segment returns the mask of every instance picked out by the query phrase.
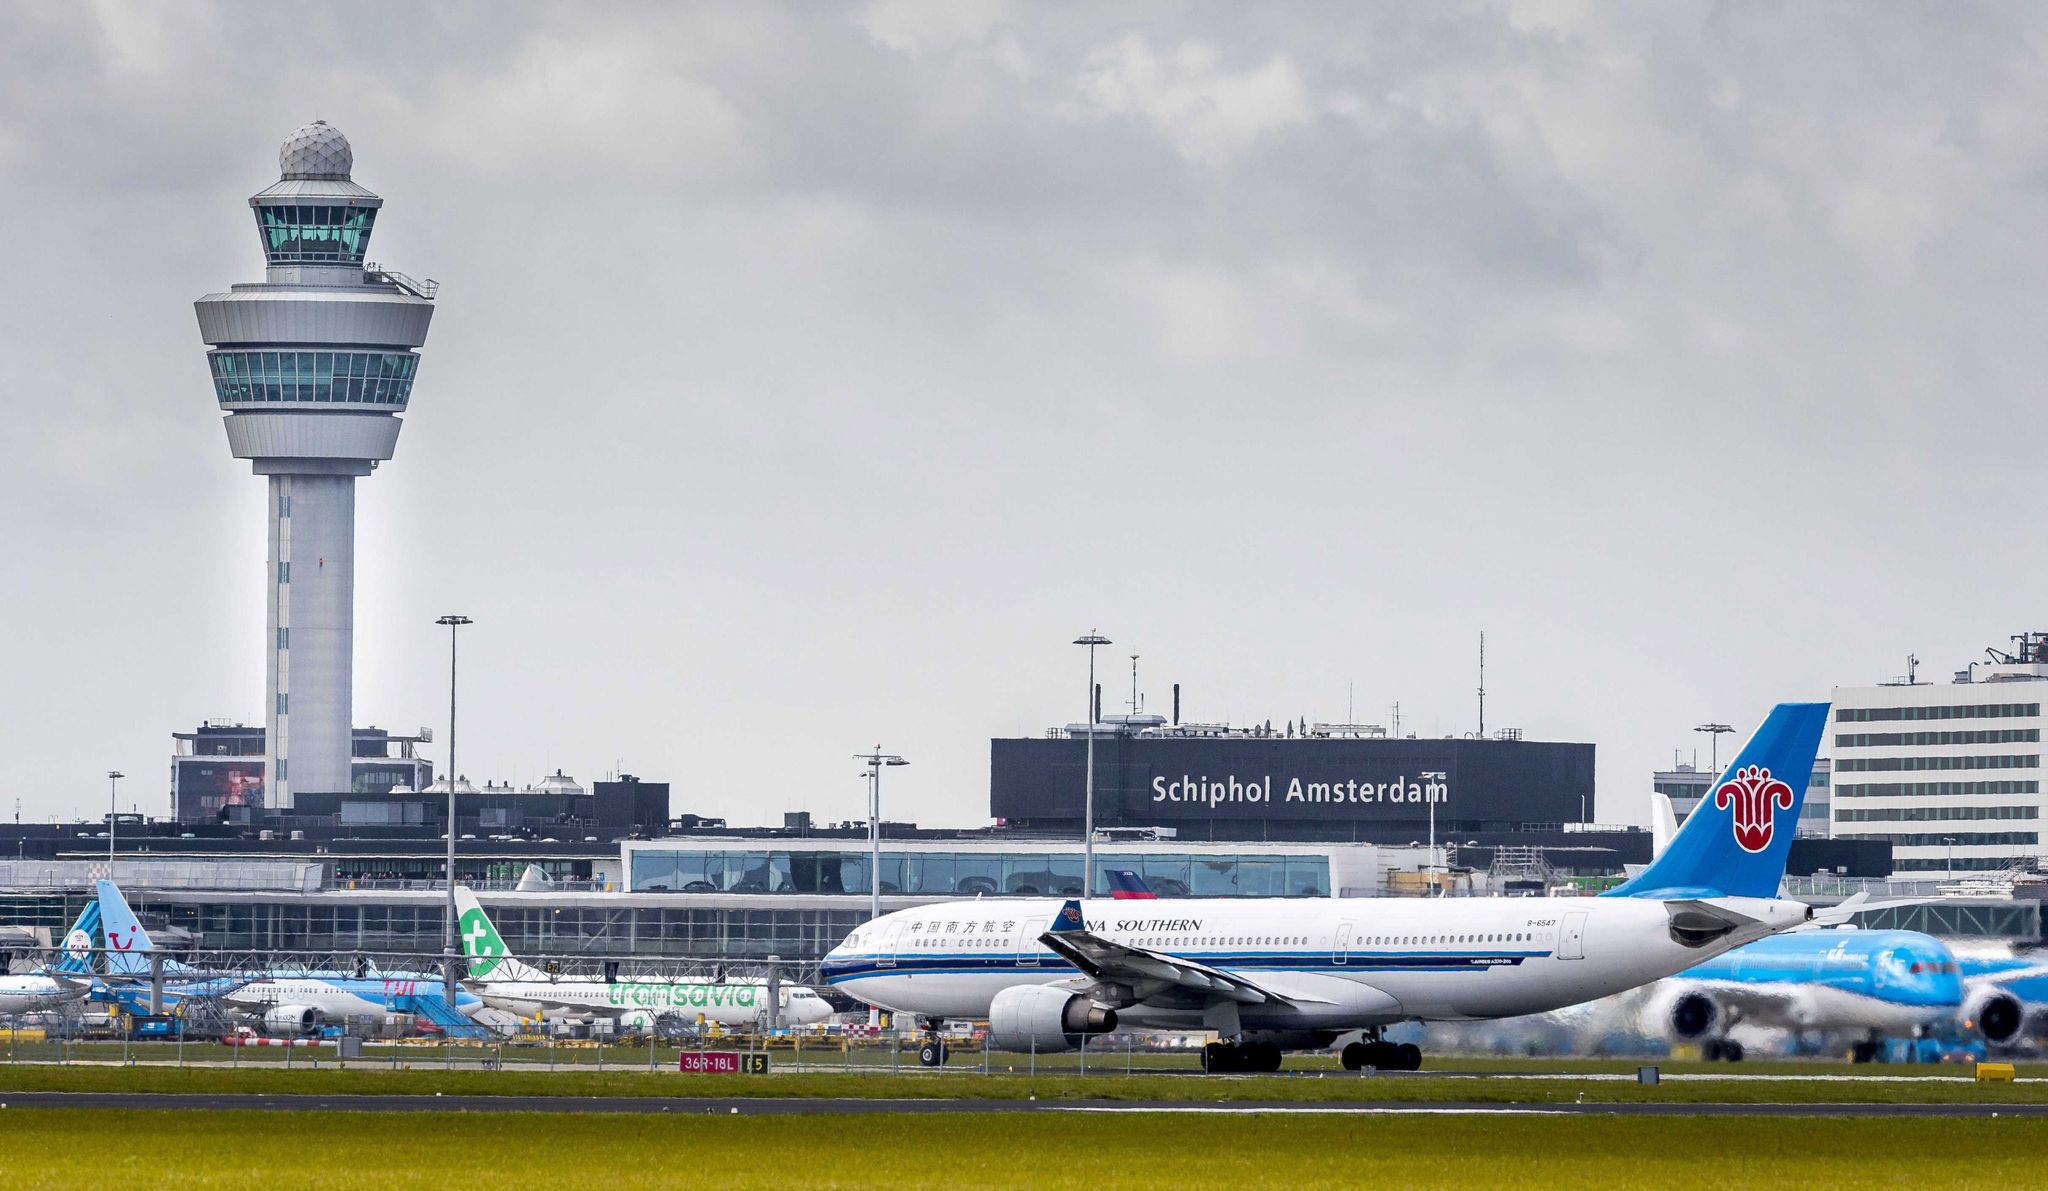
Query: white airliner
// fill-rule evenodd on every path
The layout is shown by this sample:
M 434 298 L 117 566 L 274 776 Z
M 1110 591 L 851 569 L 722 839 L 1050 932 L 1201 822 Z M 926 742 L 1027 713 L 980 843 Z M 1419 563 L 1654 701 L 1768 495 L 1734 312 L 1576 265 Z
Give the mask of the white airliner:
M 96 899 L 87 903 L 79 918 L 67 933 L 56 961 L 39 974 L 0 975 L 0 1016 L 11 1016 L 56 1008 L 89 995 L 93 981 L 92 969 L 93 933 L 100 919 L 100 905 Z
M 1420 1048 L 1384 1042 L 1380 1030 L 1396 1022 L 1488 1019 L 1549 1011 L 1649 983 L 1811 918 L 1810 906 L 1776 897 L 1828 705 L 1780 704 L 1662 854 L 1626 885 L 1597 898 L 1114 900 L 981 899 L 931 905 L 884 915 L 855 931 L 824 960 L 825 978 L 852 996 L 936 1026 L 948 1019 L 987 1019 L 995 1045 L 1012 1049 L 1062 1050 L 1119 1027 L 1215 1030 L 1219 1038 L 1202 1055 L 1207 1070 L 1278 1070 L 1282 1049 L 1326 1048 L 1348 1033 L 1362 1035 L 1341 1052 L 1346 1068 L 1420 1069 Z M 927 1061 L 943 1061 L 943 1050 L 926 1046 Z
M 458 922 L 470 974 L 464 985 L 492 1007 L 527 1017 L 587 1019 L 672 1014 L 693 1022 L 699 1018 L 725 1026 L 752 1026 L 765 1018 L 769 993 L 766 980 L 732 979 L 715 981 L 622 979 L 617 981 L 557 979 L 512 957 L 486 912 L 469 889 L 457 885 Z M 806 1025 L 823 1021 L 833 1013 L 830 1004 L 809 987 L 787 983 L 778 985 L 777 1019 L 784 1025 Z
M 86 996 L 91 987 L 91 976 L 70 977 L 51 975 L 0 975 L 0 1016 L 10 1016 L 52 1009 Z

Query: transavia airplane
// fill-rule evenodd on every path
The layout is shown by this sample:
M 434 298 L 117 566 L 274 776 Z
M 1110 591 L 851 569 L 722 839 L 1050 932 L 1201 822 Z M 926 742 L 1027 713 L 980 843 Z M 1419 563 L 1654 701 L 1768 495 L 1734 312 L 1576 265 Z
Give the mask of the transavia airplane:
M 763 980 L 686 981 L 619 980 L 614 982 L 555 978 L 514 958 L 470 889 L 456 886 L 460 933 L 469 965 L 469 979 L 463 982 L 491 1006 L 527 1017 L 572 1018 L 618 1018 L 643 1013 L 654 1017 L 666 1013 L 731 1026 L 750 1025 L 764 1017 L 769 988 Z M 781 983 L 777 1017 L 785 1025 L 811 1024 L 825 1020 L 833 1010 L 811 987 Z
M 39 974 L 0 976 L 0 1016 L 10 1016 L 55 1008 L 86 996 L 92 987 L 91 961 L 95 932 L 100 916 L 100 904 L 95 901 L 88 903 L 63 941 L 59 959 Z
M 884 915 L 852 932 L 824 961 L 825 977 L 855 998 L 938 1025 L 947 1019 L 987 1019 L 995 1045 L 1012 1049 L 1065 1050 L 1123 1023 L 1154 1028 L 1215 1030 L 1221 1040 L 1203 1051 L 1205 1070 L 1278 1070 L 1283 1049 L 1326 1048 L 1348 1033 L 1363 1032 L 1341 1052 L 1346 1068 L 1420 1069 L 1420 1049 L 1383 1041 L 1381 1029 L 1397 1022 L 1488 1019 L 1544 1012 L 1646 984 L 1811 918 L 1809 905 L 1776 897 L 1828 707 L 1812 703 L 1778 705 L 1663 853 L 1632 880 L 1598 898 L 1070 900 L 979 899 L 920 907 Z M 943 1047 L 927 1045 L 919 1057 L 943 1062 Z
M 1643 1008 L 1648 1030 L 1700 1044 L 1703 1058 L 1740 1061 L 1744 1047 L 1727 1033 L 1736 1024 L 1856 1038 L 1850 1053 L 1855 1062 L 1870 1062 L 1884 1037 L 1975 1035 L 1994 1047 L 2011 1043 L 2020 1032 L 2027 1010 L 2011 989 L 2013 982 L 2048 976 L 2048 966 L 2011 960 L 1997 970 L 1965 973 L 1946 943 L 1917 931 L 1799 930 L 1753 942 L 1659 983 Z

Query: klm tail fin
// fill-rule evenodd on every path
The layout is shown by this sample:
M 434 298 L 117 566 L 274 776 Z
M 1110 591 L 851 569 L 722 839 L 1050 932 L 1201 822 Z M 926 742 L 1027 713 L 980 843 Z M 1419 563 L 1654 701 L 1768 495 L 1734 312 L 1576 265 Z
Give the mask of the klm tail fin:
M 147 974 L 150 969 L 148 954 L 155 949 L 153 942 L 117 886 L 111 881 L 102 879 L 96 882 L 106 947 L 107 971 L 109 975 Z
M 77 920 L 62 941 L 59 957 L 48 969 L 52 974 L 90 976 L 93 970 L 93 951 L 101 917 L 100 901 L 94 899 L 86 904 Z
M 1774 897 L 1778 891 L 1829 709 L 1826 703 L 1779 703 L 1683 824 L 1666 848 L 1640 874 L 1606 895 L 1670 899 L 1721 896 Z
M 489 917 L 468 887 L 457 885 L 455 891 L 458 915 L 457 929 L 468 964 L 468 977 L 473 980 L 520 981 L 547 981 L 548 975 L 521 962 L 512 956 Z

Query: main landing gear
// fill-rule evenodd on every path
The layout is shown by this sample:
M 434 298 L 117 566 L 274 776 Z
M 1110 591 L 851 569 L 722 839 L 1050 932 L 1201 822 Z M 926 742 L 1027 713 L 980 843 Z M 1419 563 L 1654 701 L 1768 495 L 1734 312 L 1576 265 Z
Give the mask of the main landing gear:
M 1375 1038 L 1346 1045 L 1340 1053 L 1340 1061 L 1347 1071 L 1358 1071 L 1369 1067 L 1382 1071 L 1420 1071 L 1423 1056 L 1418 1046 L 1405 1043 L 1397 1044 Z
M 1745 1053 L 1742 1043 L 1731 1039 L 1716 1039 L 1710 1038 L 1701 1043 L 1701 1056 L 1704 1061 L 1712 1062 L 1717 1061 L 1740 1062 L 1744 1059 Z
M 1282 1063 L 1282 1053 L 1278 1045 L 1269 1042 L 1231 1043 L 1218 1042 L 1205 1045 L 1202 1055 L 1203 1070 L 1208 1073 L 1270 1073 L 1280 1071 Z
M 938 1019 L 930 1019 L 920 1024 L 925 1028 L 918 1049 L 918 1060 L 921 1066 L 935 1068 L 945 1067 L 949 1057 L 949 1048 L 939 1033 L 940 1023 Z

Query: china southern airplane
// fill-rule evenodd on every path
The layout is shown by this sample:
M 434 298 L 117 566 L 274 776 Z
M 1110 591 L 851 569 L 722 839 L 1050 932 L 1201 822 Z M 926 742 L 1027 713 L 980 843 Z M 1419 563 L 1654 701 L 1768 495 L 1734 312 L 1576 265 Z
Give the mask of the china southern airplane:
M 1206 1071 L 1278 1070 L 1284 1048 L 1326 1048 L 1348 1033 L 1361 1033 L 1340 1055 L 1346 1068 L 1420 1069 L 1420 1048 L 1384 1041 L 1381 1030 L 1397 1022 L 1489 1019 L 1544 1012 L 1641 986 L 1812 918 L 1811 907 L 1776 895 L 1828 709 L 1824 703 L 1778 705 L 1661 855 L 1624 885 L 1596 898 L 1113 900 L 980 899 L 923 906 L 885 915 L 853 931 L 824 961 L 825 978 L 861 1001 L 915 1016 L 934 1030 L 947 1019 L 987 1020 L 995 1045 L 1010 1049 L 1068 1050 L 1123 1023 L 1148 1028 L 1214 1030 L 1220 1038 L 1202 1054 Z M 930 1044 L 920 1058 L 943 1062 L 943 1048 Z
M 1998 972 L 1965 975 L 1947 944 L 1914 930 L 1797 930 L 1754 942 L 1661 982 L 1643 1008 L 1649 1029 L 1700 1044 L 1703 1058 L 1741 1061 L 1743 1044 L 1727 1035 L 1734 1024 L 1854 1037 L 1850 1056 L 1859 1063 L 1872 1060 L 1883 1037 L 1975 1035 L 1993 1046 L 2008 1044 L 2019 1034 L 2026 1012 L 2008 984 L 2048 973 L 2048 968 L 2016 962 Z
M 78 920 L 65 936 L 58 960 L 39 974 L 0 975 L 0 1016 L 10 1016 L 56 1008 L 86 996 L 92 987 L 91 960 L 94 936 L 100 915 L 100 904 L 94 901 L 87 903 Z
M 470 976 L 464 983 L 492 1007 L 530 1017 L 588 1019 L 671 1013 L 693 1021 L 698 1017 L 724 1026 L 749 1026 L 763 1016 L 769 991 L 764 980 L 597 980 L 559 979 L 513 958 L 486 912 L 469 889 L 457 885 L 458 923 Z M 777 1017 L 784 1025 L 805 1025 L 824 1021 L 832 1013 L 831 1005 L 809 987 L 781 983 Z

